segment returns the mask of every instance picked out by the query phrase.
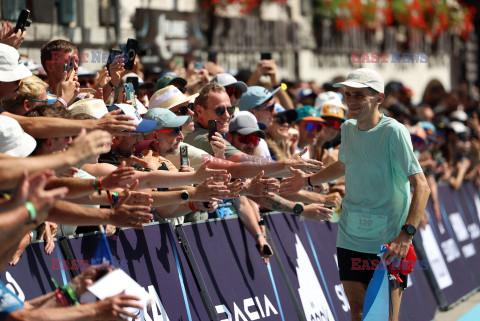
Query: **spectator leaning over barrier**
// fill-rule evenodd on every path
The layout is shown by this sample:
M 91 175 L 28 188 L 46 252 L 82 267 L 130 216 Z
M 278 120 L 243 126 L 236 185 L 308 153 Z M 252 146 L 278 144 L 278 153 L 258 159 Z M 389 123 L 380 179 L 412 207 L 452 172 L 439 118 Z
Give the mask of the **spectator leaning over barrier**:
M 150 147 L 143 152 L 143 157 L 137 160 L 142 164 L 145 164 L 145 167 L 154 169 L 172 171 L 178 171 L 178 169 L 164 157 L 175 152 L 183 138 L 182 128 L 190 122 L 190 116 L 177 116 L 172 112 L 166 109 L 160 108 L 155 108 L 148 111 L 144 118 L 156 121 L 157 125 L 154 131 L 145 138 L 151 142 Z M 176 207 L 174 206 L 157 207 L 156 211 L 161 218 L 170 217 L 176 217 L 175 222 L 171 221 L 177 225 L 183 223 L 183 216 L 191 212 L 206 211 L 213 212 L 216 208 L 218 199 L 205 206 L 203 202 L 208 202 L 209 198 L 201 201 L 192 201 L 188 200 Z M 227 197 L 229 192 L 224 184 L 214 185 L 212 179 L 208 179 L 205 184 L 209 185 L 213 193 L 215 191 L 218 197 Z M 181 172 L 186 172 L 193 171 L 191 167 L 185 166 L 180 169 Z M 207 219 L 208 215 L 202 218 Z
M 352 260 L 375 260 L 382 244 L 389 244 L 389 248 L 383 256 L 388 266 L 392 261 L 405 257 L 425 209 L 430 192 L 426 179 L 413 152 L 409 133 L 405 127 L 393 119 L 381 114 L 378 109 L 384 98 L 384 85 L 382 77 L 372 69 L 362 68 L 349 73 L 346 81 L 334 85 L 345 88 L 345 97 L 351 119 L 342 124 L 339 160 L 319 173 L 308 175 L 299 170 L 294 170 L 295 177 L 283 179 L 281 193 L 287 194 L 297 191 L 304 186 L 313 185 L 334 180 L 346 175 L 346 196 L 343 201 L 337 240 L 337 250 L 340 275 L 351 308 L 352 320 L 361 320 L 363 304 L 366 290 L 374 271 L 353 269 Z M 397 321 L 403 289 L 407 284 L 407 278 L 401 274 L 403 283 L 392 281 L 391 293 L 392 311 L 391 320 Z M 410 183 L 414 188 L 412 201 L 410 197 Z
M 157 91 L 152 97 L 151 108 L 164 108 L 171 111 L 178 116 L 190 116 L 191 120 L 182 126 L 182 132 L 184 136 L 193 131 L 194 129 L 194 110 L 194 100 L 199 94 L 195 94 L 187 97 L 176 87 L 172 85 L 169 85 Z M 181 168 L 179 153 L 179 149 L 183 146 L 187 146 L 188 152 L 189 166 L 197 170 L 201 165 L 207 154 L 202 150 L 188 144 L 184 143 L 182 137 L 182 141 L 174 152 L 165 156 L 177 168 Z M 220 140 L 216 135 L 213 139 L 212 144 L 221 144 Z M 217 157 L 223 158 L 223 156 L 216 153 Z
M 269 196 L 263 197 L 248 196 L 255 201 L 247 200 L 248 204 L 253 208 L 259 218 L 258 208 L 255 203 L 256 202 L 265 207 L 271 210 L 294 214 L 318 221 L 328 219 L 332 210 L 326 208 L 321 204 L 313 204 L 305 206 L 301 203 L 295 203 L 274 194 L 270 194 Z M 265 133 L 260 129 L 254 117 L 249 113 L 244 111 L 237 114 L 230 123 L 229 131 L 225 138 L 234 146 L 243 152 L 249 154 L 253 152 L 253 148 L 260 137 L 265 137 Z M 263 234 L 257 238 L 257 244 L 263 245 L 259 242 L 264 241 L 265 235 Z
M 204 86 L 204 87 L 195 101 L 195 109 L 196 117 L 195 130 L 185 137 L 185 142 L 207 152 L 208 154 L 213 155 L 214 151 L 208 140 L 208 120 L 217 121 L 217 133 L 224 134 L 228 132 L 228 127 L 234 111 L 234 106 L 231 106 L 230 100 L 224 88 L 216 83 L 211 83 Z M 248 155 L 240 151 L 226 141 L 225 156 L 228 161 L 222 162 L 213 162 L 209 165 L 213 168 L 225 168 L 235 177 L 239 178 L 246 177 L 253 177 L 259 174 L 263 169 L 266 175 L 271 175 L 280 176 L 289 175 L 289 171 L 290 167 L 301 168 L 314 171 L 322 168 L 321 163 L 317 161 L 304 159 L 298 154 L 293 155 L 292 157 L 284 161 L 275 162 L 261 157 Z

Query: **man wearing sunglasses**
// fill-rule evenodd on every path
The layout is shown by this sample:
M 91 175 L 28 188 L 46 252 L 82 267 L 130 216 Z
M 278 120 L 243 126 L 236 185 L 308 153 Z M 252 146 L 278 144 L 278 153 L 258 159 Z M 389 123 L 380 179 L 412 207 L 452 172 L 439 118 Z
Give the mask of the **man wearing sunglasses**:
M 345 95 L 350 117 L 342 126 L 339 160 L 318 173 L 311 175 L 295 170 L 295 176 L 284 180 L 282 184 L 281 192 L 288 194 L 296 191 L 303 186 L 316 185 L 346 176 L 346 193 L 343 201 L 337 239 L 337 250 L 340 275 L 351 309 L 352 320 L 361 320 L 365 294 L 374 271 L 354 268 L 352 262 L 357 259 L 370 261 L 378 259 L 377 254 L 382 244 L 388 244 L 390 248 L 382 255 L 387 265 L 406 256 L 414 235 L 425 210 L 430 191 L 424 174 L 414 154 L 409 133 L 405 126 L 395 120 L 380 113 L 378 108 L 385 98 L 383 78 L 375 71 L 367 68 L 361 68 L 350 73 L 345 81 L 334 85 L 334 87 L 345 87 Z M 392 313 L 390 320 L 397 321 L 403 290 L 407 284 L 407 276 L 400 274 L 401 282 L 391 279 L 391 305 Z M 411 198 L 410 184 L 414 190 Z
M 231 120 L 234 109 L 230 104 L 230 100 L 228 95 L 223 87 L 216 83 L 210 83 L 205 86 L 200 93 L 195 102 L 196 122 L 194 131 L 186 136 L 185 142 L 203 150 L 212 156 L 214 152 L 208 140 L 208 124 L 209 120 L 217 120 L 217 132 L 221 134 L 226 134 L 229 130 L 229 124 Z M 321 168 L 321 163 L 317 161 L 303 159 L 297 154 L 286 160 L 277 162 L 261 157 L 248 155 L 240 151 L 226 141 L 225 156 L 228 161 L 219 162 L 215 161 L 210 166 L 214 168 L 225 168 L 231 173 L 233 177 L 243 178 L 257 176 L 261 170 L 265 170 L 265 175 L 282 177 L 289 174 L 290 167 L 315 171 Z
M 325 123 L 324 119 L 320 117 L 320 113 L 312 106 L 305 105 L 301 107 L 297 108 L 298 117 L 295 125 L 299 132 L 299 139 L 297 148 L 297 152 L 301 151 L 305 148 L 315 145 L 319 134 L 323 127 Z M 301 157 L 309 159 L 311 158 L 310 149 Z

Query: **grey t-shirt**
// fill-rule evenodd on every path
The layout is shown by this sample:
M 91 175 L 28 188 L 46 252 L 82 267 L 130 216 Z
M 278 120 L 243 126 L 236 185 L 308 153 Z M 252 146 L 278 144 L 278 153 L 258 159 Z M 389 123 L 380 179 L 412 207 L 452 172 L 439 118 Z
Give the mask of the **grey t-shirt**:
M 195 130 L 189 134 L 185 137 L 184 142 L 188 144 L 201 149 L 205 151 L 210 155 L 214 155 L 214 152 L 207 137 L 208 133 L 208 129 L 203 128 L 199 123 L 195 123 Z M 226 142 L 225 155 L 227 158 L 235 154 L 241 152 L 237 149 L 227 141 Z

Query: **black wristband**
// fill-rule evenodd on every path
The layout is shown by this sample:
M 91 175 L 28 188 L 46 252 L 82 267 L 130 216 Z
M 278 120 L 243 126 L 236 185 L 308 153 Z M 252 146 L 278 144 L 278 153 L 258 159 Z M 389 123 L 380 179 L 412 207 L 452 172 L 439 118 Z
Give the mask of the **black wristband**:
M 118 86 L 112 85 L 114 84 L 110 81 L 108 82 L 109 86 L 113 87 L 111 88 L 115 88 Z
M 265 225 L 265 222 L 263 218 L 258 222 L 259 226 Z

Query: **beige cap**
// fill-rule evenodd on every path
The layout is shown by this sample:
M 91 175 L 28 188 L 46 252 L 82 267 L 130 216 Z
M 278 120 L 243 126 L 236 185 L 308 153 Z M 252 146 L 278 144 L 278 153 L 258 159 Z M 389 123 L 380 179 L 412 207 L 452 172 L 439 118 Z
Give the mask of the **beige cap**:
M 87 114 L 96 118 L 100 118 L 107 114 L 108 110 L 103 100 L 91 98 L 82 99 L 69 106 L 68 110 L 74 115 L 82 113 Z
M 172 85 L 163 88 L 156 91 L 152 96 L 150 100 L 149 109 L 156 108 L 164 108 L 169 109 L 183 103 L 188 102 L 192 102 L 200 94 L 198 93 L 190 96 L 186 96 L 176 87 Z

